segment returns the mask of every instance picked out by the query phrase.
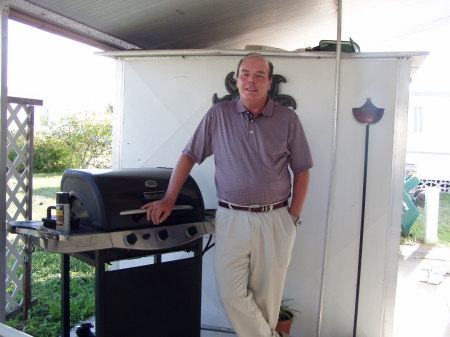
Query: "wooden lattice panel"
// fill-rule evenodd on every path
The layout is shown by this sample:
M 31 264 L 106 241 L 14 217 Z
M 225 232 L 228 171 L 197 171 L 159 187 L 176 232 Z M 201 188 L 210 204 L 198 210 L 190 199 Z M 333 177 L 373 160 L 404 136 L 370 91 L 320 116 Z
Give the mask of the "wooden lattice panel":
M 7 149 L 6 200 L 6 222 L 14 221 L 27 220 L 31 219 L 32 169 L 33 135 L 34 111 L 34 105 L 42 105 L 42 101 L 24 99 L 20 98 L 9 97 L 7 108 Z M 13 310 L 22 304 L 23 300 L 23 265 L 24 259 L 32 258 L 25 253 L 23 240 L 20 236 L 8 234 L 6 244 L 6 312 Z

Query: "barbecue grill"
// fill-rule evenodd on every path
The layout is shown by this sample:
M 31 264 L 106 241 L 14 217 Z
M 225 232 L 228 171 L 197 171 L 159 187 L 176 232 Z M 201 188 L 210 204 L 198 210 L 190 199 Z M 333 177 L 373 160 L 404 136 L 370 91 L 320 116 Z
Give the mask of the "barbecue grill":
M 164 223 L 156 225 L 146 219 L 145 210 L 139 209 L 143 204 L 163 198 L 168 185 L 172 170 L 167 168 L 95 170 L 66 170 L 61 180 L 61 191 L 69 193 L 70 215 L 70 232 L 55 229 L 56 221 L 51 212 L 54 207 L 49 207 L 47 217 L 39 221 L 25 221 L 8 223 L 9 232 L 28 236 L 34 244 L 48 251 L 62 254 L 62 284 L 63 336 L 69 336 L 70 324 L 70 255 L 94 266 L 96 273 L 96 336 L 110 337 L 139 336 L 171 337 L 175 336 L 192 337 L 200 336 L 201 275 L 202 271 L 203 236 L 214 233 L 213 221 L 206 214 L 201 193 L 194 179 L 189 176 L 182 188 L 172 213 Z M 113 262 L 146 256 L 153 256 L 153 262 L 136 267 L 111 270 L 106 266 Z M 163 253 L 186 252 L 181 259 L 163 262 Z

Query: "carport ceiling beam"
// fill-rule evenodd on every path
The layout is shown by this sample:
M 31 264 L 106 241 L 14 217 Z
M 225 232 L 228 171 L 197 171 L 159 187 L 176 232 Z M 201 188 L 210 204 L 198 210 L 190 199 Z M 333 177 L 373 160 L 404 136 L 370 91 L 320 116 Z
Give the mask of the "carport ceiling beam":
M 109 35 L 73 20 L 43 8 L 22 0 L 9 0 L 9 18 L 35 27 L 56 34 L 108 51 L 140 49 L 140 47 L 119 39 L 113 36 Z

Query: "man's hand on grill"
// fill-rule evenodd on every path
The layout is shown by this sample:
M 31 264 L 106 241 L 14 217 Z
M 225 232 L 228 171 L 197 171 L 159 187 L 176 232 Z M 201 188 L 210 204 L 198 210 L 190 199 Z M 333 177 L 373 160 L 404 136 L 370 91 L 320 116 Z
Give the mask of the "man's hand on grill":
M 156 201 L 141 206 L 141 209 L 147 209 L 147 220 L 152 222 L 153 224 L 157 225 L 166 220 L 172 211 L 174 203 L 169 200 L 165 199 L 160 200 Z

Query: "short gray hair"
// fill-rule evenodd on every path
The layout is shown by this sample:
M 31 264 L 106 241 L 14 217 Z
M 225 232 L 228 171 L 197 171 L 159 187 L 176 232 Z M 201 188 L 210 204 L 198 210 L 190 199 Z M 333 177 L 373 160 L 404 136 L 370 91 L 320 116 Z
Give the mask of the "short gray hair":
M 239 69 L 241 64 L 246 58 L 253 57 L 259 57 L 263 59 L 268 64 L 269 68 L 269 80 L 271 77 L 272 79 L 274 66 L 273 66 L 272 62 L 265 58 L 265 56 L 259 53 L 253 52 L 246 55 L 240 60 L 238 64 L 236 77 L 240 76 L 239 75 Z

